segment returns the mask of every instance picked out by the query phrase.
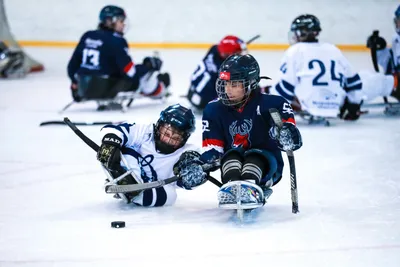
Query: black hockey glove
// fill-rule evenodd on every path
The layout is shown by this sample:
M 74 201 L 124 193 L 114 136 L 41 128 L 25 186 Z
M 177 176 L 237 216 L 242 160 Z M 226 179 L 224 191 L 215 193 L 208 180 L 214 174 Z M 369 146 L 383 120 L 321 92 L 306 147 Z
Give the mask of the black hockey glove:
M 102 143 L 97 154 L 97 158 L 103 165 L 105 167 L 110 170 L 117 170 L 120 165 L 121 156 L 120 155 L 120 148 L 122 143 L 122 139 L 116 135 L 114 134 L 107 134 L 102 138 Z
M 73 100 L 76 102 L 80 102 L 82 100 L 80 96 L 78 94 L 78 90 L 77 85 L 76 83 L 72 83 L 70 87 L 72 95 Z
M 143 65 L 144 65 L 151 71 L 159 71 L 161 68 L 162 64 L 162 60 L 160 58 L 156 57 L 145 57 L 143 61 Z
M 197 151 L 185 151 L 180 157 L 178 161 L 174 164 L 173 169 L 174 174 L 182 179 L 177 182 L 177 185 L 184 188 L 188 190 L 192 189 L 206 182 L 207 175 L 202 168 L 203 162 L 199 159 L 200 155 Z
M 359 104 L 350 103 L 347 97 L 346 96 L 344 103 L 340 109 L 339 117 L 344 120 L 354 121 L 358 119 L 362 113 L 360 109 L 362 104 L 362 102 Z
M 272 139 L 276 140 L 278 144 L 278 148 L 282 150 L 283 151 L 294 151 L 298 149 L 302 146 L 302 140 L 301 135 L 297 127 L 291 123 L 285 122 L 280 130 L 277 126 L 275 126 L 270 129 L 269 134 Z

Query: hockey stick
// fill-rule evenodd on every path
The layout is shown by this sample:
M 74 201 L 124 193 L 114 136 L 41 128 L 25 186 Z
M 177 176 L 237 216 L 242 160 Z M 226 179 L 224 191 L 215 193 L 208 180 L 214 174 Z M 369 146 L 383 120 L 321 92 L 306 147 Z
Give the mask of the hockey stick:
M 258 34 L 256 35 L 247 41 L 246 44 L 250 44 L 262 36 L 259 34 Z
M 374 30 L 371 38 L 367 43 L 367 47 L 371 49 L 370 50 L 373 66 L 375 70 L 375 71 L 379 73 L 379 67 L 377 61 L 377 40 L 379 37 L 379 30 Z M 385 95 L 383 98 L 384 99 L 384 103 L 386 104 L 388 103 L 388 99 Z
M 75 125 L 75 124 L 70 121 L 68 117 L 65 117 L 64 120 L 65 124 L 71 128 L 78 137 L 83 141 L 90 147 L 95 151 L 98 152 L 99 148 L 99 146 L 93 141 L 81 132 Z
M 114 184 L 110 185 L 106 185 L 105 188 L 106 193 L 124 193 L 133 192 L 162 187 L 166 185 L 177 181 L 181 179 L 182 178 L 178 175 L 179 176 L 173 176 L 169 178 L 152 182 L 140 184 L 117 185 Z M 208 164 L 207 163 L 202 165 L 203 171 L 207 171 L 215 167 L 219 166 L 219 162 L 218 160 Z M 219 182 L 218 181 L 211 177 L 213 179 L 217 182 Z M 220 185 L 215 184 L 218 186 Z M 209 179 L 209 177 L 206 178 Z
M 292 150 L 288 150 L 290 151 L 286 151 L 289 163 L 290 169 L 290 175 L 291 191 L 292 209 L 292 213 L 297 213 L 299 212 L 298 201 L 297 180 L 296 176 L 295 161 L 294 154 Z M 280 129 L 283 125 L 282 119 L 280 114 L 278 110 L 274 108 L 269 108 L 269 112 L 276 126 Z
M 167 184 L 173 183 L 181 178 L 174 176 L 163 180 L 143 184 L 121 185 L 108 185 L 105 189 L 107 193 L 113 193 L 108 191 L 111 190 L 118 190 L 113 188 L 120 188 L 121 192 L 113 192 L 116 193 L 120 193 L 138 191 L 146 189 L 161 187 Z M 65 124 L 71 128 L 78 137 L 90 147 L 95 151 L 98 152 L 99 146 L 93 141 L 80 131 L 69 119 L 70 118 L 65 117 L 64 120 Z M 215 167 L 219 166 L 219 160 L 209 164 L 203 164 L 203 170 L 207 171 Z M 219 181 L 212 177 L 208 175 L 207 179 L 214 184 L 219 187 L 223 186 Z M 127 166 L 127 163 L 123 163 Z M 143 187 L 145 189 L 139 189 Z M 132 189 L 133 186 L 133 191 Z
M 101 121 L 98 122 L 94 121 L 92 122 L 75 122 L 71 123 L 76 126 L 88 126 L 99 125 L 114 124 L 118 124 L 122 122 Z M 66 125 L 65 119 L 62 121 L 47 121 L 40 123 L 39 127 L 40 126 L 57 125 Z

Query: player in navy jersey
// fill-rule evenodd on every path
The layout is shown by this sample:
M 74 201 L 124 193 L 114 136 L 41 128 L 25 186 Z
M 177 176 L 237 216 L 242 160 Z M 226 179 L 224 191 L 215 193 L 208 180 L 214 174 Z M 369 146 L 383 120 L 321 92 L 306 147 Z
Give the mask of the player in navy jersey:
M 140 87 L 143 94 L 149 96 L 160 96 L 166 93 L 166 88 L 170 85 L 169 76 L 167 73 L 155 75 L 150 75 L 160 70 L 163 61 L 156 57 L 146 57 L 142 64 L 135 64 L 129 55 L 128 50 L 129 50 L 127 40 L 123 37 L 126 17 L 125 11 L 120 7 L 109 5 L 101 9 L 99 17 L 100 21 L 97 30 L 86 31 L 81 38 L 68 64 L 68 75 L 71 80 L 71 87 L 73 99 L 78 102 L 84 99 L 93 99 L 112 98 L 122 91 L 135 91 Z
M 201 111 L 205 108 L 206 104 L 217 97 L 215 89 L 215 83 L 218 77 L 218 70 L 225 59 L 232 54 L 238 54 L 245 53 L 247 49 L 246 43 L 238 37 L 232 35 L 228 35 L 222 39 L 219 43 L 212 46 L 207 53 L 194 72 L 191 77 L 191 82 L 187 97 L 192 106 Z
M 220 206 L 233 204 L 237 201 L 236 196 L 235 185 L 238 180 L 241 184 L 240 196 L 242 205 L 250 205 L 264 203 L 263 193 L 281 180 L 283 168 L 283 162 L 281 151 L 296 150 L 302 146 L 302 141 L 300 133 L 296 125 L 293 111 L 289 103 L 281 96 L 262 94 L 259 90 L 258 84 L 261 78 L 269 78 L 260 76 L 260 71 L 258 63 L 252 55 L 232 55 L 225 60 L 220 68 L 216 86 L 216 91 L 219 98 L 207 104 L 203 112 L 202 130 L 203 134 L 203 147 L 204 151 L 200 158 L 201 162 L 211 162 L 217 159 L 221 160 L 222 186 L 218 194 Z M 275 126 L 269 112 L 269 108 L 275 108 L 280 112 L 284 126 L 280 129 Z

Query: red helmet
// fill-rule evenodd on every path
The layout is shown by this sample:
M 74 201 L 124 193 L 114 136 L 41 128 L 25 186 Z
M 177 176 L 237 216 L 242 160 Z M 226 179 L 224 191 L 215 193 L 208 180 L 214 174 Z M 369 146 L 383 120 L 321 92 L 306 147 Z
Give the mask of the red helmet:
M 217 48 L 219 53 L 222 58 L 226 58 L 231 55 L 234 54 L 240 54 L 247 49 L 246 43 L 244 41 L 237 37 L 232 35 L 228 35 L 221 40 Z

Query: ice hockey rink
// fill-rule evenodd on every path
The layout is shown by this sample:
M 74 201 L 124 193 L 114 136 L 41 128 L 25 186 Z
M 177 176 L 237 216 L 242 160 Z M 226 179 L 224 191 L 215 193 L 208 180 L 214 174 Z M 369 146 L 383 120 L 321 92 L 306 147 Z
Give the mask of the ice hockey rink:
M 172 82 L 171 91 L 173 95 L 166 103 L 145 99 L 137 100 L 127 112 L 95 112 L 95 104 L 89 103 L 73 106 L 63 114 L 58 114 L 59 110 L 71 100 L 66 68 L 72 49 L 26 48 L 26 52 L 44 64 L 45 72 L 28 75 L 24 80 L 0 80 L 0 138 L 1 142 L 0 165 L 0 266 L 41 266 L 97 266 L 269 266 L 400 267 L 400 176 L 399 172 L 400 130 L 400 119 L 382 115 L 382 108 L 375 108 L 356 122 L 332 121 L 332 127 L 311 126 L 298 119 L 298 126 L 303 134 L 304 147 L 295 153 L 298 183 L 300 214 L 291 214 L 290 183 L 287 163 L 282 181 L 274 188 L 274 192 L 264 207 L 255 211 L 241 225 L 232 211 L 220 210 L 217 206 L 217 187 L 208 183 L 192 191 L 179 190 L 177 204 L 171 207 L 147 208 L 128 206 L 104 193 L 103 185 L 105 176 L 95 157 L 95 153 L 80 140 L 67 126 L 53 126 L 39 127 L 39 123 L 48 120 L 61 120 L 65 115 L 73 121 L 119 121 L 126 120 L 139 123 L 157 120 L 160 111 L 168 105 L 185 101 L 178 96 L 186 93 L 190 75 L 206 51 L 200 50 L 160 50 L 160 56 L 164 61 L 163 70 L 171 73 Z M 283 51 L 256 51 L 252 53 L 260 62 L 261 74 L 275 77 Z M 356 70 L 373 69 L 368 52 L 344 52 Z M 82 126 L 81 130 L 98 143 L 100 126 Z M 134 60 L 141 61 L 144 56 L 151 54 L 152 50 L 131 50 Z M 200 144 L 201 134 L 201 122 L 198 116 L 196 132 L 189 142 Z M 122 229 L 111 228 L 110 223 L 117 220 L 126 221 L 126 227 Z

